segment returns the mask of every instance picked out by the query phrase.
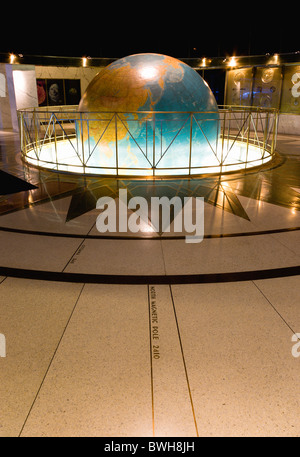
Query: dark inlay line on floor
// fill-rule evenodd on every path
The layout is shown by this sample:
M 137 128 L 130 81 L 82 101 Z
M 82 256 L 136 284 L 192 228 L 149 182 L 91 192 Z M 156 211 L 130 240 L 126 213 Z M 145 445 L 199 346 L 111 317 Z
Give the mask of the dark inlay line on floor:
M 20 229 L 8 227 L 0 227 L 0 231 L 29 235 L 44 236 L 58 237 L 67 238 L 94 239 L 127 240 L 151 240 L 155 241 L 170 240 L 185 240 L 185 235 L 164 236 L 143 236 L 109 235 L 97 235 L 75 234 L 68 233 L 50 232 L 32 230 Z M 300 227 L 290 227 L 288 228 L 275 229 L 247 232 L 228 233 L 222 234 L 210 234 L 204 235 L 204 239 L 220 238 L 235 237 L 254 236 L 299 231 Z
M 79 283 L 94 283 L 117 284 L 186 284 L 209 283 L 248 281 L 263 279 L 277 278 L 291 276 L 300 275 L 300 266 L 289 267 L 261 270 L 221 273 L 196 274 L 178 275 L 123 275 L 101 274 L 70 273 L 24 269 L 4 267 L 0 267 L 0 275 L 5 276 L 30 279 Z

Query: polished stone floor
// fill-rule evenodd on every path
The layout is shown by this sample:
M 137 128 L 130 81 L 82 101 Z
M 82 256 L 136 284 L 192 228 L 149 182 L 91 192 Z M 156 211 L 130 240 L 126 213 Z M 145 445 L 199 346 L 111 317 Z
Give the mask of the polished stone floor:
M 0 131 L 0 333 L 6 337 L 5 357 L 0 357 L 0 436 L 175 436 L 299 436 L 300 388 L 300 360 L 292 336 L 300 331 L 299 293 L 300 279 L 300 137 L 279 135 L 277 145 L 278 156 L 275 161 L 260 170 L 224 176 L 149 182 L 73 176 L 29 168 L 21 161 L 18 135 L 9 131 Z M 144 220 L 138 233 L 98 233 L 96 201 L 100 196 L 112 196 L 118 202 L 119 188 L 127 188 L 129 196 L 204 196 L 204 240 L 200 243 L 185 243 L 185 234 L 174 231 L 174 219 L 169 233 L 155 232 Z

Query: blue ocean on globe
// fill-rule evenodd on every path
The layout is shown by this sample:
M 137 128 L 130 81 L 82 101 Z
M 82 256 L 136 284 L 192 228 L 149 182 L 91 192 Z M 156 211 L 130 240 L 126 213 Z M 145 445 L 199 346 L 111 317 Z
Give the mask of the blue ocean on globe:
M 92 113 L 88 118 L 88 134 L 83 135 L 92 153 L 89 158 L 89 166 L 105 167 L 104 172 L 118 166 L 120 174 L 136 174 L 135 170 L 140 170 L 139 174 L 147 175 L 151 169 L 158 175 L 197 173 L 206 166 L 218 165 L 216 154 L 219 115 L 216 100 L 208 85 L 195 70 L 177 59 L 159 54 L 136 54 L 115 61 L 98 74 L 90 84 L 80 102 L 79 111 L 86 114 Z M 112 122 L 113 113 L 118 113 L 117 118 Z

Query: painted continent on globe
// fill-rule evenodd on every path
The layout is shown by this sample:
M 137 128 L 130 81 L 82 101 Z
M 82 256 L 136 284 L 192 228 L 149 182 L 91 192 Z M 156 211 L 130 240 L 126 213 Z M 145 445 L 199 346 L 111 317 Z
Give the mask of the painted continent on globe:
M 179 60 L 168 56 L 157 54 L 136 54 L 118 60 L 109 65 L 92 80 L 78 105 L 83 119 L 79 134 L 90 152 L 88 166 L 104 167 L 102 172 L 107 173 L 118 165 L 121 174 L 131 174 L 131 169 L 149 170 L 154 167 L 163 174 L 169 174 L 168 169 L 172 168 L 185 169 L 184 174 L 188 166 L 197 167 L 204 166 L 209 157 L 211 162 L 212 151 L 215 147 L 217 139 L 218 109 L 214 96 L 207 84 L 196 71 Z M 140 174 L 149 174 L 148 170 Z M 190 158 L 190 148 L 192 153 Z

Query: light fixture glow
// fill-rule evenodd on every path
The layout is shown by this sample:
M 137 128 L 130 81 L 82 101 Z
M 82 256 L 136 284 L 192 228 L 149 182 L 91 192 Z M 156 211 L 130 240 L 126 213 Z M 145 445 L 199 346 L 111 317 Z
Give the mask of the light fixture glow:
M 10 64 L 13 64 L 15 62 L 16 56 L 14 54 L 10 54 Z
M 233 56 L 232 56 L 228 64 L 229 66 L 233 67 L 237 65 L 237 62 L 235 57 Z
M 271 54 L 267 54 L 271 57 L 268 60 L 267 64 L 270 65 L 279 65 L 280 61 L 279 55 L 276 53 L 271 56 L 269 55 Z
M 82 66 L 85 67 L 87 66 L 87 59 L 88 58 L 84 57 L 82 59 Z
M 206 60 L 205 56 L 202 60 L 202 66 L 205 67 L 206 65 Z

